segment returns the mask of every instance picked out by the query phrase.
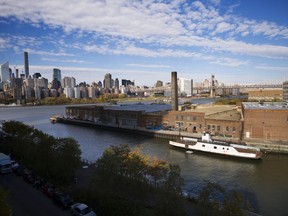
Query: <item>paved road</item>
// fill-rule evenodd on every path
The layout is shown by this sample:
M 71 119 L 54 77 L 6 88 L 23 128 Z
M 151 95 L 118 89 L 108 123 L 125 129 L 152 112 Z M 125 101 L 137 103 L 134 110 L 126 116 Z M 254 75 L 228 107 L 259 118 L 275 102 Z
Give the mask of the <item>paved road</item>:
M 70 215 L 68 210 L 63 210 L 57 206 L 47 197 L 39 190 L 35 188 L 30 184 L 26 183 L 23 178 L 18 176 L 13 173 L 9 173 L 11 174 L 0 175 L 0 183 L 3 189 L 9 192 L 8 202 L 11 207 L 13 211 L 13 216 L 63 216 Z

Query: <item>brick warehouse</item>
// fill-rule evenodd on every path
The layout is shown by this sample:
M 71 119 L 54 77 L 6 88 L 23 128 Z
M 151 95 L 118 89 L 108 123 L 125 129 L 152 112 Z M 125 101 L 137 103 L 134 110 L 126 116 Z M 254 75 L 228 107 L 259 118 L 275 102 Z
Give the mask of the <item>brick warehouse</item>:
M 280 102 L 276 103 L 258 103 L 246 102 L 242 104 L 243 108 L 244 122 L 244 139 L 260 139 L 266 141 L 288 141 L 288 107 L 287 103 Z
M 241 110 L 239 110 L 234 106 L 200 106 L 194 109 L 187 109 L 183 111 L 168 111 L 171 109 L 170 105 L 155 105 L 145 104 L 147 105 L 121 106 L 80 106 L 66 107 L 66 116 L 72 119 L 81 120 L 108 125 L 120 127 L 124 127 L 137 128 L 137 127 L 146 128 L 153 126 L 158 128 L 163 127 L 167 129 L 179 131 L 184 131 L 192 133 L 211 132 L 212 135 L 224 136 L 236 138 L 240 138 L 242 133 L 243 121 Z

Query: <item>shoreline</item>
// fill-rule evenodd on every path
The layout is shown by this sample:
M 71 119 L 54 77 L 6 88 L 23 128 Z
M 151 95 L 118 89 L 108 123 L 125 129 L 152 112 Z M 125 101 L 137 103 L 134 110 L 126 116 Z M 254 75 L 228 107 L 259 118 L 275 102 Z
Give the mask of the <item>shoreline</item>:
M 176 139 L 180 136 L 195 138 L 200 138 L 201 134 L 194 133 L 193 134 L 186 132 L 159 130 L 150 130 L 145 128 L 135 127 L 120 127 L 117 125 L 113 125 L 101 124 L 93 122 L 82 120 L 62 119 L 62 118 L 57 120 L 57 123 L 70 124 L 78 126 L 91 127 L 100 128 L 106 130 L 111 130 L 142 135 L 156 138 L 169 139 Z M 288 141 L 280 144 L 273 142 L 261 140 L 244 140 L 247 146 L 256 147 L 260 148 L 261 151 L 266 152 L 277 153 L 281 153 L 288 154 Z M 232 138 L 228 140 L 231 142 L 238 142 L 239 139 Z M 227 139 L 219 137 L 215 137 L 218 139 L 216 140 L 227 141 Z

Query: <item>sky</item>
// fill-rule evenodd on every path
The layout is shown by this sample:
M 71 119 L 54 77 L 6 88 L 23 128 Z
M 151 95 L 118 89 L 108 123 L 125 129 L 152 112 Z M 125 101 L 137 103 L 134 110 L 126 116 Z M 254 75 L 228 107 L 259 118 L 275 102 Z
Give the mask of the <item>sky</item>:
M 134 80 L 137 86 L 153 86 L 158 79 L 165 83 L 170 82 L 172 71 L 177 71 L 178 77 L 192 79 L 196 82 L 202 82 L 213 74 L 218 81 L 227 84 L 278 83 L 288 79 L 288 0 L 201 0 L 197 1 L 185 0 L 59 0 L 0 0 L 0 65 L 8 61 L 13 72 L 18 68 L 20 72 L 24 71 L 24 51 L 29 52 L 29 68 L 31 76 L 38 71 L 51 82 L 53 68 L 59 68 L 64 76 L 75 77 L 77 83 L 84 82 L 89 83 L 103 81 L 105 73 L 111 73 L 113 78 Z

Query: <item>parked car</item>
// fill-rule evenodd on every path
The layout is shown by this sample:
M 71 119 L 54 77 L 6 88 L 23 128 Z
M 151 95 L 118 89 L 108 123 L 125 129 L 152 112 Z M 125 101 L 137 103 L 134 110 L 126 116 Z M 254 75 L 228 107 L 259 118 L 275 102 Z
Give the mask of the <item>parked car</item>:
M 76 203 L 71 206 L 71 214 L 77 216 L 96 216 L 96 214 L 90 207 L 85 204 L 81 203 Z
M 23 166 L 20 165 L 12 167 L 13 172 L 17 175 L 20 176 L 22 176 L 25 168 Z
M 52 198 L 54 203 L 59 206 L 63 208 L 64 209 L 69 209 L 72 204 L 73 206 L 74 202 L 69 195 L 61 191 L 57 191 L 53 194 Z
M 55 186 L 49 183 L 46 183 L 46 184 L 42 186 L 41 191 L 42 189 L 43 195 L 44 193 L 47 197 L 52 198 L 54 194 L 56 191 L 55 187 L 53 187 Z
M 34 183 L 35 179 L 36 181 L 36 176 L 29 170 L 25 169 L 22 174 L 23 178 L 25 181 L 26 182 L 30 184 Z

